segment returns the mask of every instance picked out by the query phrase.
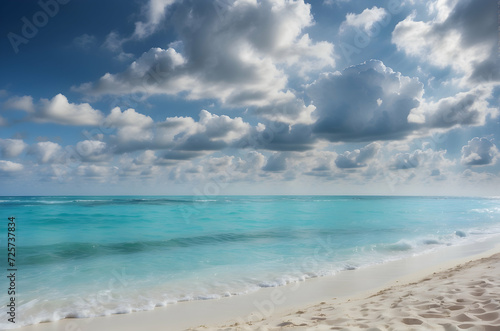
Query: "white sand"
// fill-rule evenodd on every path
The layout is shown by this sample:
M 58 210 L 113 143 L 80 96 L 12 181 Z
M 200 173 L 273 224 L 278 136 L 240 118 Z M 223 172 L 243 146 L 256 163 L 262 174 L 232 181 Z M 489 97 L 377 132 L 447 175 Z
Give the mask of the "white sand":
M 150 311 L 88 319 L 69 319 L 20 328 L 19 331 L 39 331 L 136 330 L 140 331 L 175 330 L 280 330 L 447 330 L 500 331 L 500 253 L 500 247 L 496 246 L 500 238 L 494 238 L 479 244 L 443 248 L 437 252 L 362 269 L 342 272 L 335 276 L 313 279 L 288 286 L 263 289 L 255 293 L 216 300 L 186 302 Z
M 356 299 L 328 300 L 314 305 L 272 316 L 259 322 L 241 323 L 217 327 L 199 327 L 191 330 L 368 330 L 372 331 L 393 330 L 471 330 L 500 331 L 500 253 L 490 257 L 472 261 L 441 272 L 435 273 L 419 281 L 403 285 L 395 285 L 371 295 Z

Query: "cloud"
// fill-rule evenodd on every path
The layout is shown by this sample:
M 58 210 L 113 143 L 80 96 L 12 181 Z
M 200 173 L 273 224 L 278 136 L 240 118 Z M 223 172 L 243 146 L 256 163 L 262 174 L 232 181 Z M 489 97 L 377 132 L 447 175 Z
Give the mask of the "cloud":
M 102 181 L 108 181 L 110 177 L 116 174 L 118 170 L 118 168 L 114 166 L 104 166 L 91 164 L 89 165 L 80 165 L 76 170 L 76 174 L 79 176 Z
M 154 151 L 145 151 L 137 157 L 133 159 L 125 155 L 120 158 L 117 172 L 118 176 L 122 177 L 145 178 L 153 178 L 156 176 L 161 174 L 161 167 L 154 165 L 157 158 L 155 155 Z
M 135 29 L 132 38 L 142 39 L 149 36 L 155 32 L 158 28 L 164 17 L 169 6 L 176 2 L 176 0 L 149 0 L 147 4 L 143 8 L 143 13 L 146 19 L 145 21 L 140 21 L 135 23 Z
M 340 26 L 340 30 L 341 32 L 345 31 L 348 27 L 352 27 L 362 29 L 369 34 L 371 29 L 374 24 L 383 20 L 388 14 L 384 8 L 379 8 L 375 6 L 370 9 L 366 8 L 363 12 L 359 14 L 349 13 L 346 15 L 346 19 Z
M 86 162 L 97 162 L 106 161 L 112 156 L 108 154 L 107 145 L 105 142 L 94 140 L 84 140 L 86 141 L 81 141 L 76 144 L 76 151 L 80 157 L 81 161 Z
M 250 132 L 251 126 L 239 117 L 231 118 L 225 115 L 218 115 L 212 114 L 206 110 L 202 110 L 199 115 L 200 118 L 198 122 L 190 121 L 185 119 L 179 123 L 180 118 L 167 119 L 163 125 L 167 124 L 171 121 L 181 124 L 185 130 L 177 132 L 176 136 L 179 137 L 175 146 L 175 150 L 194 151 L 209 151 L 220 150 L 228 146 L 229 143 L 241 138 Z M 187 127 L 184 123 L 190 123 Z M 173 143 L 174 141 L 169 142 Z
M 389 167 L 396 170 L 403 170 L 419 168 L 425 168 L 425 170 L 429 170 L 429 174 L 435 176 L 438 171 L 441 175 L 441 169 L 447 168 L 453 165 L 455 163 L 445 157 L 447 150 L 440 150 L 436 151 L 426 146 L 422 149 L 417 149 L 412 152 L 398 153 L 394 155 L 389 163 Z
M 269 105 L 257 107 L 253 110 L 253 113 L 263 118 L 271 121 L 287 123 L 288 124 L 311 124 L 316 120 L 313 118 L 313 114 L 316 108 L 314 105 L 305 105 L 304 100 L 297 98 L 292 92 L 288 91 L 279 99 Z
M 44 164 L 51 163 L 62 163 L 64 159 L 64 151 L 59 144 L 48 141 L 46 142 L 40 142 L 34 145 L 30 146 L 30 150 L 29 153 L 35 155 L 37 159 L 38 163 Z
M 151 150 L 147 150 L 143 152 L 140 155 L 135 158 L 133 162 L 138 165 L 150 165 L 155 163 L 158 158 L 156 155 L 155 151 Z
M 349 67 L 342 72 L 328 73 L 322 74 L 318 80 L 308 86 L 306 92 L 311 98 L 316 109 L 314 115 L 318 118 L 313 127 L 313 131 L 317 136 L 333 142 L 342 141 L 364 141 L 402 139 L 418 127 L 413 123 L 409 123 L 407 119 L 411 110 L 419 105 L 423 92 L 423 86 L 417 78 L 406 77 L 386 66 L 380 61 L 372 60 L 362 64 Z
M 95 44 L 96 40 L 95 36 L 91 35 L 85 33 L 85 34 L 79 36 L 74 38 L 73 40 L 73 44 L 78 47 L 85 50 L 89 49 L 91 46 Z
M 306 151 L 314 148 L 317 138 L 313 136 L 311 125 L 297 124 L 292 126 L 282 122 L 268 122 L 266 125 L 260 124 L 255 127 L 246 135 L 232 145 L 232 147 L 239 148 L 245 148 L 264 149 L 276 151 Z
M 307 152 L 301 157 L 302 161 L 306 163 L 304 167 L 304 174 L 309 176 L 324 177 L 332 177 L 334 171 L 336 170 L 336 166 L 334 160 L 336 160 L 338 156 L 337 152 L 329 151 L 324 151 L 312 150 Z
M 182 92 L 186 94 L 186 99 L 198 99 L 211 98 L 218 99 L 226 106 L 253 106 L 262 107 L 282 102 L 289 97 L 290 92 L 285 90 L 288 77 L 282 67 L 295 68 L 297 73 L 304 75 L 311 70 L 317 70 L 334 65 L 333 45 L 327 42 L 313 42 L 303 29 L 313 24 L 310 6 L 302 1 L 264 0 L 259 2 L 237 1 L 228 3 L 224 8 L 224 16 L 213 3 L 207 1 L 183 2 L 173 7 L 170 20 L 181 38 L 167 49 L 153 48 L 144 54 L 123 72 L 115 74 L 107 73 L 96 82 L 83 84 L 73 89 L 91 95 L 142 93 L 147 95 L 156 94 L 176 95 Z
M 22 164 L 16 163 L 10 161 L 0 160 L 0 173 L 12 173 L 21 171 L 25 168 L 24 167 Z
M 491 165 L 495 164 L 497 159 L 500 154 L 496 146 L 491 141 L 486 138 L 476 137 L 469 141 L 467 145 L 462 147 L 462 156 L 461 161 L 463 165 L 470 166 L 480 166 Z
M 243 157 L 238 157 L 235 162 L 235 170 L 242 173 L 248 174 L 252 174 L 257 172 L 262 169 L 266 162 L 265 156 L 258 152 L 254 151 L 250 151 Z
M 58 94 L 50 100 L 41 98 L 39 106 L 34 116 L 36 121 L 43 122 L 51 122 L 63 125 L 99 125 L 103 119 L 102 113 L 98 110 L 94 109 L 87 103 L 76 104 L 70 103 L 66 97 L 62 94 Z
M 338 155 L 335 161 L 336 166 L 343 169 L 350 168 L 354 168 L 365 167 L 367 166 L 366 162 L 373 158 L 377 153 L 380 148 L 380 144 L 375 142 L 360 149 L 357 149 L 351 152 L 347 151 L 342 154 Z
M 30 96 L 26 96 L 18 97 L 20 96 L 16 96 L 9 98 L 3 105 L 4 108 L 9 109 L 20 110 L 25 111 L 29 113 L 33 113 L 35 111 L 35 107 L 33 102 L 33 98 Z
M 117 149 L 116 152 L 120 152 L 131 151 L 139 149 L 144 149 L 144 143 L 149 144 L 150 145 L 153 138 L 153 134 L 152 130 L 154 123 L 151 117 L 142 114 L 137 112 L 132 108 L 122 111 L 119 107 L 115 107 L 105 119 L 103 122 L 108 127 L 117 129 L 116 135 L 112 137 Z
M 4 126 L 7 125 L 7 120 L 1 116 L 0 117 L 0 126 Z
M 250 125 L 244 122 L 240 116 L 233 119 L 228 116 L 224 115 L 219 116 L 211 113 L 203 109 L 199 114 L 200 118 L 198 125 L 199 127 L 197 131 L 204 134 L 207 138 L 217 140 L 229 141 L 237 139 L 246 134 L 250 131 Z
M 13 158 L 18 156 L 26 149 L 27 145 L 23 140 L 17 139 L 1 139 L 0 137 L 0 156 L 2 157 L 9 158 Z
M 430 4 L 431 12 L 434 18 L 428 21 L 415 21 L 415 15 L 411 15 L 396 25 L 392 35 L 392 41 L 398 48 L 407 54 L 440 68 L 450 67 L 457 73 L 463 75 L 462 83 L 474 84 L 479 82 L 498 81 L 500 77 L 498 68 L 496 64 L 497 50 L 497 4 L 493 1 L 478 1 L 468 0 L 448 1 L 436 0 Z
M 491 97 L 492 92 L 491 88 L 478 87 L 469 91 L 459 93 L 454 96 L 441 99 L 436 102 L 422 102 L 419 107 L 414 108 L 408 116 L 409 122 L 420 123 L 424 123 L 426 127 L 437 128 L 449 128 L 460 125 L 471 125 L 476 126 L 485 124 L 487 116 L 496 117 L 498 114 L 498 109 L 489 107 L 489 102 L 486 100 Z
M 21 110 L 29 113 L 28 120 L 45 123 L 54 123 L 64 125 L 88 125 L 95 126 L 101 124 L 104 117 L 100 111 L 93 108 L 87 103 L 75 104 L 68 101 L 67 97 L 61 94 L 57 94 L 51 100 L 42 98 L 35 104 L 31 96 L 23 96 L 21 97 L 15 96 L 7 100 L 3 105 L 4 108 L 9 109 Z
M 104 125 L 110 128 L 116 129 L 116 134 L 111 135 L 106 150 L 111 150 L 117 154 L 141 150 L 164 150 L 164 153 L 160 154 L 159 158 L 170 160 L 185 160 L 202 155 L 206 151 L 214 151 L 224 149 L 250 133 L 253 128 L 240 117 L 232 118 L 226 115 L 216 115 L 204 110 L 199 112 L 199 122 L 190 117 L 167 117 L 165 121 L 154 122 L 152 118 L 142 114 L 133 109 L 128 109 L 122 112 L 117 106 L 104 120 Z
M 287 154 L 285 153 L 281 153 L 275 152 L 268 158 L 266 163 L 262 170 L 268 172 L 281 172 L 286 170 L 287 168 Z

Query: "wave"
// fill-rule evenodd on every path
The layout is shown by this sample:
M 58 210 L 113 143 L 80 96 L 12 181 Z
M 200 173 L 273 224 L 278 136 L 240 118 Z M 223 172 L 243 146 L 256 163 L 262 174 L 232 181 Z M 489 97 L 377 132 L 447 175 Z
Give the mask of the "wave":
M 189 237 L 182 237 L 163 240 L 145 241 L 125 242 L 109 243 L 105 244 L 101 243 L 83 242 L 67 242 L 48 245 L 26 246 L 19 249 L 22 250 L 20 263 L 26 265 L 56 263 L 71 259 L 82 259 L 115 254 L 132 254 L 158 250 L 164 252 L 170 249 L 185 248 L 196 246 L 208 246 L 239 242 L 237 243 L 273 238 L 281 238 L 294 236 L 292 233 L 279 231 L 262 231 L 264 232 L 244 233 L 222 233 Z
M 267 287 L 276 287 L 298 282 L 311 278 L 332 275 L 343 270 L 352 270 L 403 258 L 417 253 L 451 244 L 462 244 L 468 242 L 470 238 L 475 237 L 474 230 L 457 230 L 439 237 L 431 236 L 402 240 L 392 243 L 384 243 L 377 245 L 372 250 L 366 249 L 356 256 L 350 256 L 344 261 L 339 261 L 333 266 L 329 268 L 316 270 L 308 270 L 298 269 L 291 273 L 279 275 L 276 271 L 275 276 L 264 276 L 259 279 L 242 277 L 240 281 L 243 285 L 237 289 L 230 284 L 220 284 L 225 280 L 217 279 L 216 284 L 213 288 L 195 289 L 188 286 L 183 287 L 184 292 L 170 293 L 166 296 L 157 296 L 158 291 L 141 292 L 138 296 L 131 293 L 120 294 L 112 293 L 90 295 L 86 294 L 83 300 L 81 295 L 72 302 L 49 305 L 34 301 L 29 302 L 22 306 L 22 310 L 30 310 L 30 315 L 25 318 L 19 326 L 57 320 L 65 318 L 83 318 L 136 312 L 185 301 L 218 299 L 223 297 L 246 294 Z M 104 251 L 111 252 L 118 254 L 140 252 L 144 250 L 155 248 L 182 247 L 246 240 L 279 235 L 279 230 L 272 233 L 256 233 L 249 235 L 230 233 L 183 238 L 179 238 L 163 241 L 154 241 L 98 245 L 87 243 L 76 244 L 68 243 L 50 246 L 51 254 L 68 254 L 57 257 L 65 259 L 81 258 Z M 31 247 L 32 251 L 41 247 Z M 101 297 L 109 298 L 104 301 Z M 44 255 L 40 253 L 39 258 Z
M 77 206 L 84 206 L 89 207 L 111 205 L 153 205 L 176 204 L 188 204 L 199 203 L 216 202 L 219 200 L 213 199 L 200 199 L 199 197 L 193 196 L 194 197 L 178 198 L 120 198 L 98 199 L 61 199 L 43 200 L 47 198 L 8 199 L 4 199 L 0 200 L 0 204 L 7 206 L 11 205 L 16 206 L 30 206 L 54 204 L 73 204 Z

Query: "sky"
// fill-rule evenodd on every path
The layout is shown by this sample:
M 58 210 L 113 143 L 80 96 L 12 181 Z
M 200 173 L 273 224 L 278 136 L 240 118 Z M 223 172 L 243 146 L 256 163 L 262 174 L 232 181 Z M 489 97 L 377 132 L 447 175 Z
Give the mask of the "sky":
M 0 195 L 155 195 L 324 194 L 500 196 L 500 136 L 499 101 L 500 95 L 498 2 L 491 0 L 323 0 L 136 0 L 132 1 L 58 0 L 18 1 L 0 1 Z

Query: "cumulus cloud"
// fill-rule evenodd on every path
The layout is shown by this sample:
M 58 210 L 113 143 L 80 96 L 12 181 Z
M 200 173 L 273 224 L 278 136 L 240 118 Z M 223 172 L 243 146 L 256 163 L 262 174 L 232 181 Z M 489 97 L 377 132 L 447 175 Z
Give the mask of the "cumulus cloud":
M 247 174 L 251 174 L 256 172 L 260 170 L 265 165 L 266 161 L 265 156 L 258 152 L 254 151 L 250 151 L 243 157 L 238 157 L 235 161 L 235 170 Z
M 370 9 L 366 8 L 361 14 L 348 13 L 346 16 L 346 20 L 340 25 L 340 30 L 341 32 L 345 30 L 349 27 L 352 27 L 365 30 L 363 32 L 369 33 L 374 24 L 383 20 L 388 14 L 384 8 L 379 8 L 375 6 Z
M 203 109 L 199 114 L 199 121 L 197 122 L 190 117 L 169 117 L 163 122 L 158 123 L 156 131 L 155 142 L 158 148 L 171 148 L 177 152 L 167 154 L 171 157 L 176 155 L 179 156 L 198 155 L 193 153 L 183 154 L 175 154 L 184 151 L 192 152 L 203 151 L 211 151 L 223 149 L 233 142 L 248 134 L 251 129 L 250 125 L 243 121 L 242 117 L 231 118 L 225 115 L 217 115 L 213 114 Z
M 158 157 L 168 160 L 187 160 L 202 155 L 204 151 L 216 151 L 230 146 L 251 132 L 252 127 L 240 117 L 232 118 L 226 115 L 217 115 L 204 110 L 200 111 L 198 122 L 190 117 L 167 117 L 164 121 L 154 122 L 152 118 L 140 113 L 133 109 L 128 109 L 122 112 L 120 108 L 115 107 L 103 122 L 109 128 L 116 129 L 116 133 L 110 136 L 109 143 L 104 149 L 119 154 L 142 150 L 164 150 Z
M 305 168 L 304 172 L 306 175 L 320 177 L 331 177 L 333 172 L 336 168 L 334 160 L 336 160 L 338 156 L 337 152 L 329 151 L 322 151 L 312 150 L 307 152 L 303 154 L 302 160 L 306 163 L 304 167 Z
M 203 134 L 210 139 L 229 141 L 234 140 L 246 134 L 250 129 L 250 125 L 243 121 L 242 117 L 231 118 L 225 115 L 218 115 L 212 114 L 205 110 L 200 111 L 200 119 L 198 123 L 199 128 L 197 131 Z
M 429 171 L 430 175 L 442 174 L 440 169 L 443 169 L 451 166 L 455 163 L 445 157 L 447 150 L 440 150 L 436 151 L 426 146 L 422 149 L 417 149 L 412 152 L 397 153 L 392 158 L 389 165 L 392 169 L 399 170 L 403 170 L 419 168 L 424 168 Z
M 13 173 L 21 171 L 24 169 L 23 165 L 18 163 L 12 162 L 10 161 L 0 160 L 0 173 Z
M 81 141 L 77 143 L 75 149 L 78 154 L 83 162 L 99 162 L 104 161 L 110 159 L 110 156 L 107 150 L 107 145 L 105 142 L 94 140 L 84 140 L 86 141 Z
M 100 124 L 104 117 L 100 111 L 93 108 L 87 103 L 75 104 L 68 101 L 67 97 L 61 94 L 57 94 L 51 100 L 42 98 L 36 104 L 31 96 L 15 96 L 7 100 L 3 105 L 4 108 L 24 111 L 29 113 L 28 119 L 37 122 L 47 123 L 47 122 L 65 125 L 88 125 L 95 126 Z
M 335 163 L 338 168 L 353 168 L 366 167 L 367 163 L 366 162 L 373 158 L 376 155 L 380 148 L 380 144 L 375 142 L 360 149 L 357 149 L 351 152 L 347 151 L 337 156 Z
M 151 150 L 147 150 L 143 152 L 136 157 L 133 162 L 138 165 L 150 165 L 155 163 L 158 158 L 156 155 L 155 151 Z
M 70 103 L 64 95 L 58 94 L 50 100 L 41 98 L 39 107 L 34 115 L 36 120 L 42 122 L 51 122 L 64 125 L 99 125 L 103 119 L 102 113 L 98 110 L 94 109 L 87 103 L 76 104 Z
M 286 170 L 287 168 L 287 158 L 288 154 L 287 153 L 283 153 L 275 152 L 268 158 L 266 163 L 262 170 L 268 172 L 281 172 Z
M 124 94 L 138 92 L 146 94 L 164 94 L 175 95 L 183 91 L 188 99 L 214 98 L 229 106 L 254 106 L 261 107 L 280 102 L 287 97 L 286 85 L 288 76 L 278 66 L 292 67 L 297 66 L 300 74 L 334 65 L 333 45 L 327 42 L 313 42 L 303 29 L 313 24 L 310 6 L 302 1 L 264 0 L 259 2 L 241 1 L 229 2 L 224 9 L 228 15 L 221 15 L 212 2 L 207 1 L 183 2 L 173 7 L 170 20 L 181 38 L 168 49 L 154 48 L 145 53 L 124 72 L 115 74 L 108 73 L 94 83 L 86 83 L 75 89 L 84 93 L 97 95 L 110 94 Z M 161 2 L 158 6 L 165 8 L 165 2 Z
M 250 125 L 244 122 L 242 118 L 238 117 L 233 119 L 225 115 L 220 116 L 212 114 L 205 110 L 200 111 L 200 121 L 191 126 L 187 127 L 184 136 L 178 139 L 178 143 L 175 149 L 187 151 L 210 151 L 219 150 L 227 147 L 229 142 L 234 141 L 247 134 L 250 130 Z M 168 117 L 166 123 L 168 123 Z
M 231 146 L 238 148 L 245 148 L 264 149 L 276 151 L 306 151 L 314 148 L 317 138 L 313 136 L 311 125 L 297 124 L 292 126 L 282 122 L 270 122 L 265 125 L 260 124 L 253 128 L 248 135 L 243 137 Z
M 500 154 L 496 146 L 487 138 L 482 138 L 476 137 L 469 141 L 467 145 L 462 147 L 462 156 L 461 160 L 462 164 L 469 166 L 482 166 L 495 164 L 497 159 Z
M 435 17 L 428 21 L 415 21 L 415 15 L 411 15 L 396 25 L 392 35 L 392 41 L 399 49 L 411 56 L 417 57 L 433 65 L 441 68 L 450 67 L 457 73 L 464 75 L 463 81 L 471 84 L 479 82 L 496 81 L 500 78 L 498 66 L 496 62 L 497 52 L 497 4 L 493 1 L 482 1 L 464 0 L 450 1 L 436 0 L 430 4 L 431 14 Z
M 318 119 L 313 126 L 313 132 L 317 135 L 333 142 L 338 141 L 366 141 L 396 139 L 401 139 L 418 127 L 413 123 L 409 123 L 407 118 L 411 110 L 419 105 L 423 92 L 423 87 L 417 78 L 406 77 L 386 66 L 380 61 L 372 60 L 359 65 L 350 67 L 341 72 L 322 74 L 320 78 L 308 86 L 306 91 L 316 107 L 315 115 Z
M 413 109 L 408 117 L 409 121 L 417 123 L 425 123 L 425 126 L 435 128 L 448 128 L 460 125 L 484 125 L 486 121 L 487 116 L 496 117 L 498 114 L 498 109 L 489 107 L 488 97 L 491 97 L 492 88 L 477 87 L 467 92 L 461 92 L 454 96 L 441 99 L 436 102 L 422 102 L 419 107 Z
M 0 139 L 0 156 L 6 158 L 13 158 L 18 156 L 26 149 L 27 145 L 23 140 L 17 139 Z
M 313 113 L 316 108 L 314 105 L 305 105 L 304 100 L 297 98 L 294 94 L 288 91 L 282 95 L 282 97 L 271 104 L 264 106 L 256 107 L 253 112 L 255 114 L 265 119 L 276 122 L 281 122 L 289 124 L 311 124 L 315 121 Z
M 48 141 L 46 142 L 40 142 L 34 145 L 30 146 L 30 150 L 29 153 L 35 155 L 37 159 L 38 163 L 44 164 L 51 163 L 59 163 L 63 162 L 64 156 L 64 151 L 59 144 Z
M 152 129 L 154 122 L 151 117 L 141 114 L 130 108 L 122 112 L 119 107 L 115 107 L 105 119 L 103 123 L 109 127 L 117 129 L 117 134 L 112 138 L 117 147 L 117 152 L 131 151 L 138 149 L 144 149 L 144 142 L 150 143 L 153 137 Z

